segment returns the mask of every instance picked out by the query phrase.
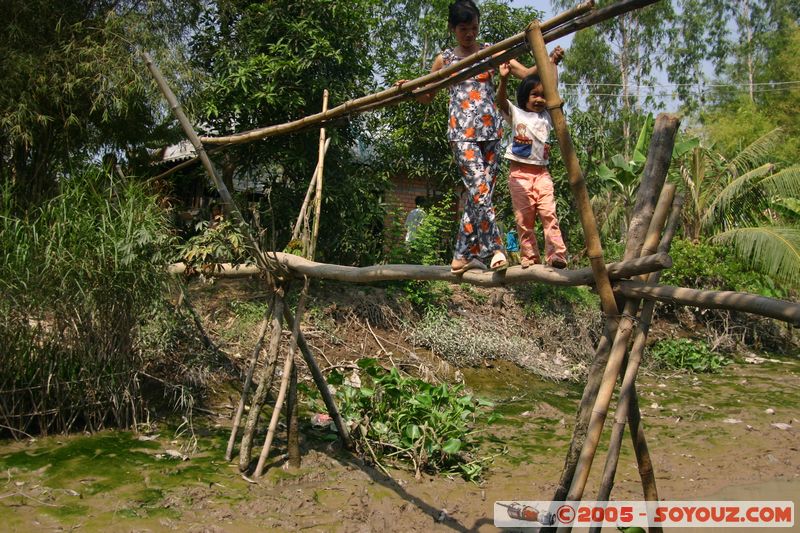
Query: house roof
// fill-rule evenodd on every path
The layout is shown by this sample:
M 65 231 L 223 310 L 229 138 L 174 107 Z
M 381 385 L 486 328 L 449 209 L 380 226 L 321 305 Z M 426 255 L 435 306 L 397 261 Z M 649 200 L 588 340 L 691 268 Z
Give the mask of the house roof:
M 189 140 L 182 140 L 177 144 L 171 145 L 163 149 L 163 153 L 157 163 L 158 164 L 180 162 L 196 157 L 196 152 L 194 147 Z

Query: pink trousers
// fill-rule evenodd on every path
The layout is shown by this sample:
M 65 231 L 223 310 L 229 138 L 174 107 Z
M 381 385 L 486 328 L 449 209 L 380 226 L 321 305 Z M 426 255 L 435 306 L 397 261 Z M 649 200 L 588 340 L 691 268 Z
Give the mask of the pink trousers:
M 534 229 L 537 217 L 541 220 L 545 242 L 545 258 L 548 264 L 555 259 L 566 260 L 566 249 L 557 220 L 552 178 L 545 166 L 531 165 L 511 161 L 509 181 L 509 188 L 520 240 L 520 255 L 522 259 L 528 259 L 541 264 L 540 254 Z

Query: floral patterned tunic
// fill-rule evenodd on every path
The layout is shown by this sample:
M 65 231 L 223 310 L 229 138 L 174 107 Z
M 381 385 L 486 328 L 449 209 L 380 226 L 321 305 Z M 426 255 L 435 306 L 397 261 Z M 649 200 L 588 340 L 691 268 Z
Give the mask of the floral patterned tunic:
M 493 82 L 494 68 L 459 83 L 449 86 L 449 118 L 448 141 L 484 141 L 502 138 L 502 121 L 495 104 L 495 88 Z M 444 67 L 463 59 L 455 55 L 454 48 L 443 50 L 442 55 Z M 484 43 L 481 48 L 487 48 L 490 44 Z

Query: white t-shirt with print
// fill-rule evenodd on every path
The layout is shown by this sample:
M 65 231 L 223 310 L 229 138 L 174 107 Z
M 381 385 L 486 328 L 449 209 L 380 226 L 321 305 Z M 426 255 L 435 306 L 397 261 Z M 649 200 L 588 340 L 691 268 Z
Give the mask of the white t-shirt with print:
M 508 146 L 505 153 L 507 159 L 523 163 L 543 166 L 547 166 L 549 162 L 550 145 L 547 143 L 550 132 L 553 128 L 553 124 L 549 114 L 546 110 L 539 112 L 531 112 L 520 109 L 509 100 L 508 103 L 511 116 L 504 114 L 504 118 L 511 123 L 512 142 Z

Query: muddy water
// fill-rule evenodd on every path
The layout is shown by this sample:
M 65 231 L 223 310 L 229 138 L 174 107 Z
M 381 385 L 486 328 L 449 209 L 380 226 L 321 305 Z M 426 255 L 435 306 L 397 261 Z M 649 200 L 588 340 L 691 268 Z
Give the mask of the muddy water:
M 228 411 L 197 424 L 197 446 L 186 461 L 179 457 L 192 442 L 189 435 L 165 424 L 145 439 L 127 432 L 105 432 L 90 436 L 45 438 L 30 442 L 0 442 L 0 531 L 62 530 L 76 528 L 80 531 L 243 531 L 271 530 L 348 531 L 493 531 L 492 510 L 494 500 L 546 500 L 551 497 L 561 469 L 581 388 L 575 385 L 545 382 L 508 364 L 463 372 L 467 383 L 477 394 L 493 399 L 504 419 L 484 430 L 483 448 L 488 454 L 504 450 L 493 462 L 481 486 L 458 479 L 425 476 L 418 481 L 406 471 L 391 470 L 392 480 L 326 442 L 307 440 L 303 466 L 297 471 L 282 470 L 282 459 L 276 459 L 260 483 L 252 484 L 222 459 L 227 438 Z M 720 374 L 664 377 L 642 376 L 638 385 L 644 422 L 661 498 L 671 500 L 793 499 L 800 508 L 800 441 L 798 437 L 800 366 L 794 361 L 761 365 L 731 365 Z M 626 437 L 612 497 L 618 500 L 642 498 L 636 463 Z M 584 497 L 591 499 L 597 487 L 606 446 L 603 439 Z M 772 424 L 789 424 L 791 429 L 780 429 Z

